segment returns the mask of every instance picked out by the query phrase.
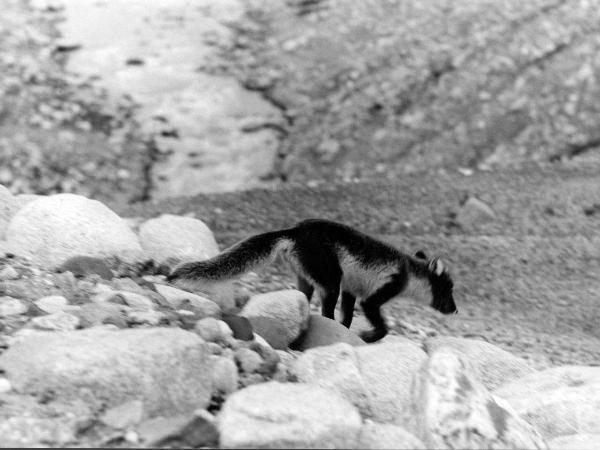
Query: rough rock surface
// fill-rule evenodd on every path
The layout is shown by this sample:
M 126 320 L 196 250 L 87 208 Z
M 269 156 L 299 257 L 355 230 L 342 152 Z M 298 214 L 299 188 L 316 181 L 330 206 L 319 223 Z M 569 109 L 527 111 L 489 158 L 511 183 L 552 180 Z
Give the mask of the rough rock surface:
M 412 393 L 412 404 L 406 415 L 407 428 L 423 441 L 427 448 L 459 448 L 463 449 L 500 448 L 547 448 L 544 441 L 537 431 L 508 408 L 504 402 L 494 399 L 481 383 L 469 372 L 469 366 L 450 349 L 441 348 L 432 354 L 415 378 Z
M 148 258 L 153 260 L 159 265 L 174 261 L 179 263 L 204 260 L 219 254 L 218 246 L 211 231 L 200 219 L 164 214 L 157 218 L 148 220 L 141 225 L 139 231 L 139 240 Z
M 534 373 L 501 387 L 494 394 L 507 400 L 518 414 L 538 429 L 543 436 L 548 439 L 568 434 L 600 434 L 600 367 L 587 367 L 565 366 Z
M 260 319 L 271 319 L 273 326 L 277 321 L 280 325 L 280 331 L 283 333 L 282 338 L 288 345 L 297 339 L 302 331 L 306 329 L 308 323 L 310 310 L 308 302 L 305 295 L 300 291 L 289 289 L 256 295 L 250 298 L 240 313 L 240 315 L 249 319 L 252 324 L 255 331 L 273 345 L 269 340 L 269 336 L 265 332 L 266 330 L 259 326 Z
M 18 208 L 17 202 L 16 202 L 14 197 L 8 189 L 4 186 L 0 184 L 0 240 L 5 239 L 5 233 L 9 222 L 14 214 Z
M 494 345 L 484 341 L 475 339 L 460 338 L 447 336 L 440 336 L 426 339 L 424 343 L 425 349 L 428 354 L 432 354 L 436 350 L 442 347 L 449 347 L 457 352 L 462 356 L 469 361 L 477 378 L 481 381 L 488 390 L 493 390 L 501 385 L 522 377 L 535 371 L 528 362 Z
M 300 383 L 287 383 L 269 382 L 248 387 L 231 395 L 224 404 L 219 416 L 218 425 L 220 433 L 220 446 L 226 448 L 350 448 L 354 446 L 359 435 L 362 423 L 360 416 L 352 405 L 336 394 L 317 386 Z
M 388 423 L 402 423 L 404 413 L 409 406 L 412 378 L 426 358 L 426 354 L 415 343 L 389 343 L 355 347 L 344 343 L 307 350 L 299 356 L 291 370 L 299 381 L 316 384 L 338 392 L 357 407 L 363 415 L 379 422 Z
M 597 450 L 600 446 L 600 433 L 598 434 L 571 434 L 558 437 L 548 440 L 548 446 L 550 449 L 565 450 Z
M 9 224 L 6 234 L 9 250 L 17 255 L 31 258 L 34 263 L 47 267 L 57 267 L 71 257 L 81 255 L 102 257 L 113 256 L 134 260 L 140 257 L 141 249 L 137 237 L 116 214 L 100 202 L 77 195 L 69 194 L 57 194 L 32 201 L 17 212 Z
M 342 342 L 345 342 L 351 345 L 365 345 L 365 342 L 357 335 L 336 321 L 322 316 L 318 314 L 310 314 L 308 325 L 297 340 L 293 342 L 290 348 L 300 351 L 304 351 L 315 347 L 326 346 Z
M 86 330 L 60 333 L 35 333 L 18 341 L 0 356 L 0 364 L 17 392 L 44 395 L 51 393 L 65 399 L 83 399 L 96 408 L 103 406 L 116 406 L 130 400 L 143 400 L 148 415 L 175 413 L 185 413 L 207 406 L 212 387 L 211 372 L 206 346 L 201 339 L 192 333 L 177 329 L 149 329 L 113 330 L 91 328 Z

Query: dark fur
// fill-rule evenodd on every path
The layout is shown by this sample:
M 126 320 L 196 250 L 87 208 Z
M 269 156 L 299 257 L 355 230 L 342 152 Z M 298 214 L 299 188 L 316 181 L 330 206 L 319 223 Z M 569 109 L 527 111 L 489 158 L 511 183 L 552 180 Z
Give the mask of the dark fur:
M 336 304 L 341 293 L 342 324 L 350 328 L 357 296 L 366 317 L 374 328 L 362 334 L 363 339 L 368 342 L 379 340 L 387 334 L 387 328 L 380 310 L 382 305 L 405 289 L 411 277 L 426 279 L 431 287 L 432 301 L 431 306 L 444 314 L 457 312 L 452 293 L 453 285 L 450 275 L 438 259 L 428 259 L 422 251 L 413 256 L 403 253 L 392 246 L 342 224 L 324 220 L 306 220 L 289 229 L 260 234 L 242 241 L 209 260 L 184 264 L 174 270 L 168 277 L 168 282 L 180 279 L 190 280 L 215 281 L 235 277 L 272 258 L 279 251 L 291 262 L 298 276 L 298 288 L 310 299 L 316 288 L 321 296 L 323 316 L 333 319 Z

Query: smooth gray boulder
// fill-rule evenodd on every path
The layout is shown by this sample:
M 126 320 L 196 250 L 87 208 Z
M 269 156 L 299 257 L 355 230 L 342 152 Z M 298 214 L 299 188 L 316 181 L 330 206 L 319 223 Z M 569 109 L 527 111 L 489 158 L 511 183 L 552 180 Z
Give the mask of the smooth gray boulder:
M 340 323 L 334 320 L 324 317 L 319 314 L 310 314 L 307 328 L 301 334 L 299 338 L 290 345 L 290 348 L 300 351 L 304 351 L 315 347 L 332 345 L 337 343 L 344 342 L 353 345 L 365 345 L 365 343 L 357 334 L 345 327 Z
M 179 263 L 204 260 L 216 256 L 219 252 L 219 248 L 212 232 L 205 223 L 198 219 L 168 214 L 164 214 L 159 217 L 147 220 L 139 227 L 139 239 L 142 247 L 149 258 L 154 260 L 159 265 L 175 261 Z
M 116 256 L 128 261 L 135 261 L 141 258 L 142 250 L 137 237 L 117 214 L 101 203 L 79 195 L 69 194 L 56 194 L 34 200 L 23 207 L 13 216 L 6 231 L 7 249 L 17 255 L 30 258 L 33 263 L 44 267 L 57 268 L 71 257 L 84 255 L 98 257 Z
M 40 395 L 48 395 L 65 400 L 82 399 L 95 408 L 116 406 L 132 400 L 143 400 L 147 415 L 188 413 L 208 405 L 212 388 L 212 364 L 206 344 L 195 334 L 179 329 L 158 328 L 114 330 L 98 327 L 78 331 L 49 333 L 45 332 L 35 332 L 22 337 L 0 356 L 0 365 L 16 392 Z
M 281 383 L 272 381 L 253 385 L 236 392 L 229 397 L 224 404 L 218 418 L 221 448 L 350 448 L 355 447 L 362 425 L 362 420 L 357 410 L 347 401 L 337 394 L 315 385 L 300 383 Z

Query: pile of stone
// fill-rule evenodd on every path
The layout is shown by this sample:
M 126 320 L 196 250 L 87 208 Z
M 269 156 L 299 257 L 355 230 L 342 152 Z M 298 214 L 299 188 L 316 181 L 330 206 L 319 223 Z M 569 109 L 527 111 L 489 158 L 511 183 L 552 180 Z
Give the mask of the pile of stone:
M 3 255 L 0 260 L 0 433 L 4 446 L 172 446 L 242 448 L 594 448 L 600 445 L 600 367 L 565 366 L 536 372 L 527 362 L 485 341 L 451 337 L 430 337 L 421 345 L 400 336 L 389 336 L 379 343 L 367 345 L 352 332 L 335 322 L 311 313 L 306 297 L 300 291 L 284 290 L 254 295 L 241 305 L 228 283 L 190 291 L 166 284 L 158 269 L 178 262 L 205 259 L 220 251 L 211 232 L 199 219 L 167 215 L 141 222 L 123 220 L 101 203 L 71 194 L 17 197 L 1 189 L 0 222 Z

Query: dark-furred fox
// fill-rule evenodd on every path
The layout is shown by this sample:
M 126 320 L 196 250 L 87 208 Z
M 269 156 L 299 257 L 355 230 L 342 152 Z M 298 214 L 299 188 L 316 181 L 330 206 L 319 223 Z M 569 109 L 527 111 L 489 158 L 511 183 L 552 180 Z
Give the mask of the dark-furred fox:
M 366 342 L 375 342 L 387 335 L 387 327 L 380 311 L 383 304 L 404 290 L 412 279 L 428 282 L 432 297 L 431 307 L 445 314 L 456 313 L 457 309 L 453 297 L 453 282 L 440 258 L 428 259 L 422 251 L 412 256 L 401 252 L 392 246 L 360 232 L 348 226 L 330 221 L 313 219 L 300 222 L 294 227 L 253 236 L 238 243 L 209 260 L 181 264 L 167 277 L 168 281 L 181 280 L 211 282 L 233 278 L 272 260 L 278 254 L 288 261 L 298 276 L 298 288 L 310 299 L 316 288 L 322 303 L 322 315 L 334 320 L 334 311 L 341 291 L 341 323 L 348 328 L 351 324 L 355 302 L 358 298 L 365 315 L 374 328 L 360 334 Z

